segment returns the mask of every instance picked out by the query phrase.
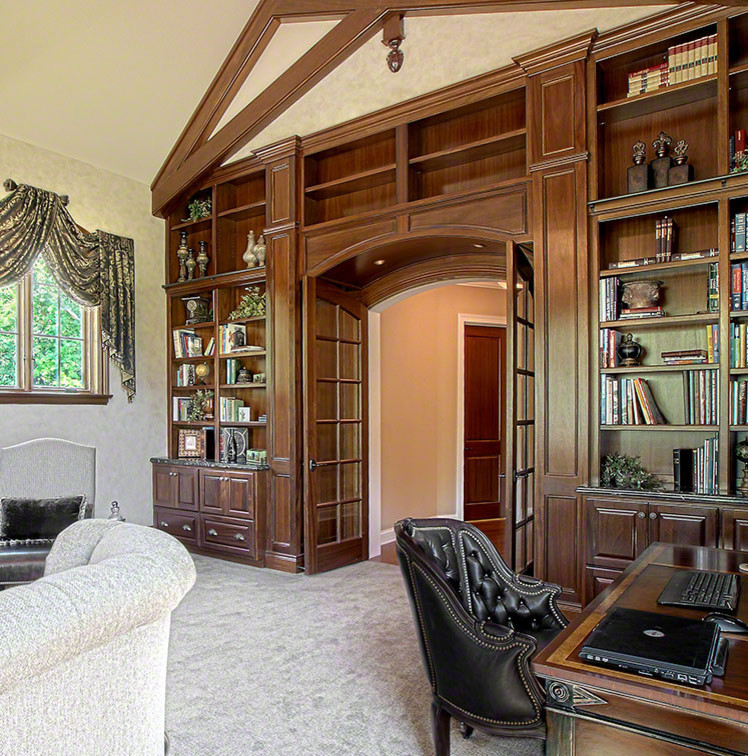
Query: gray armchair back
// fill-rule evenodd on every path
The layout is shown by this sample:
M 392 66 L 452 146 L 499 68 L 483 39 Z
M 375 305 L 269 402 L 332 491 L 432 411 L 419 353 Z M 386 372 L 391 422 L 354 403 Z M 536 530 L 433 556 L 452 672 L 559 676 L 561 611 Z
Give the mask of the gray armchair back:
M 56 438 L 41 438 L 0 449 L 0 497 L 33 498 L 55 498 L 64 496 L 85 494 L 87 502 L 86 518 L 93 517 L 95 501 L 95 480 L 96 448 Z

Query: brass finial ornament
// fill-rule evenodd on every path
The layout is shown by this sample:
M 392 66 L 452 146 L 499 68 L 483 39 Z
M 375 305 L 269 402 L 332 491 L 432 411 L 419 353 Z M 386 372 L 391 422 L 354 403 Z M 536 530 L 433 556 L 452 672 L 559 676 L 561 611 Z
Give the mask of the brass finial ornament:
M 383 33 L 382 44 L 390 48 L 387 58 L 387 64 L 390 71 L 396 73 L 400 71 L 404 62 L 404 52 L 399 48 L 406 37 L 404 29 L 404 15 L 400 14 L 393 14 L 388 17 L 383 26 Z
M 646 145 L 644 141 L 639 141 L 633 145 L 633 161 L 634 165 L 643 165 L 646 161 Z
M 677 141 L 676 145 L 673 151 L 675 156 L 674 161 L 676 165 L 682 165 L 686 163 L 688 159 L 687 153 L 689 148 L 689 144 L 684 140 L 682 139 Z
M 668 156 L 670 146 L 672 142 L 672 138 L 663 131 L 662 130 L 652 144 L 658 158 L 662 158 Z

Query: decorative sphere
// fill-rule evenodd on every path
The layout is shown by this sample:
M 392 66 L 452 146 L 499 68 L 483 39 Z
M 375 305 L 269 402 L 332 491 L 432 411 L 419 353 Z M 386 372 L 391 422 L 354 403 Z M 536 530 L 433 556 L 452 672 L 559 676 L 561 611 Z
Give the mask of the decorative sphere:
M 195 366 L 195 373 L 197 377 L 203 380 L 209 375 L 210 371 L 210 366 L 206 363 L 202 363 Z

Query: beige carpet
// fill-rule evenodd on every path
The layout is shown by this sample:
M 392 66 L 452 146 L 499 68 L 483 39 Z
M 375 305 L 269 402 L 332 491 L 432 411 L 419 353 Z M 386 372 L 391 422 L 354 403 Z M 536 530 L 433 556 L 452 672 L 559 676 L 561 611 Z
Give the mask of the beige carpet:
M 276 756 L 328 756 L 359 755 L 416 756 L 433 754 L 429 720 L 430 692 L 418 651 L 415 631 L 398 567 L 371 561 L 312 577 L 287 575 L 197 556 L 198 582 L 173 615 L 167 694 L 167 726 L 172 742 L 172 756 L 242 756 L 246 754 L 272 754 Z M 465 742 L 454 728 L 452 738 L 454 756 L 542 755 L 543 742 L 523 739 L 498 739 L 478 733 Z

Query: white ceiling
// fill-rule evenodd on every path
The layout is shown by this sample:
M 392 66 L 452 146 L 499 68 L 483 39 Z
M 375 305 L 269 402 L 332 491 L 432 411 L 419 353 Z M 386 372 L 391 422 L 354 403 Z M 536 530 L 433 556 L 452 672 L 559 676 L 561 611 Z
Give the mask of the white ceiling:
M 0 77 L 1 133 L 61 153 L 148 184 L 153 179 L 259 0 L 97 0 L 68 0 L 64 3 L 47 0 L 25 0 L 11 4 L 0 25 L 2 73 Z M 232 160 L 248 153 L 253 148 L 295 134 L 304 135 L 511 62 L 513 56 L 595 26 L 602 31 L 664 9 L 645 7 L 419 18 L 406 20 L 405 67 L 393 76 L 385 66 L 386 51 L 377 35 L 264 131 Z M 233 114 L 308 49 L 333 23 L 283 24 L 231 110 Z

